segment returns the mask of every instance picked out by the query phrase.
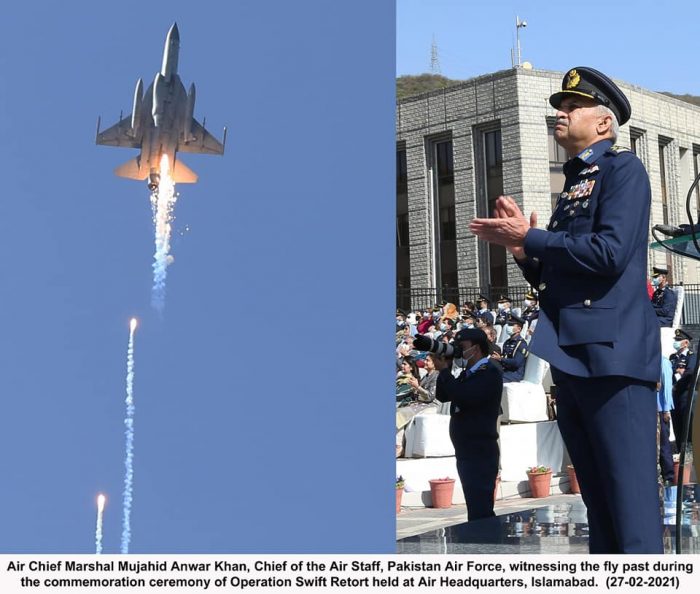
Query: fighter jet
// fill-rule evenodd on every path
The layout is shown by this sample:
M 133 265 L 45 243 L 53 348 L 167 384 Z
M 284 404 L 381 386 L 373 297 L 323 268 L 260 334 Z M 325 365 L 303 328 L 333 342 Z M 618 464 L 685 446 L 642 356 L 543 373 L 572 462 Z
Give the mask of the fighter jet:
M 161 70 L 157 73 L 153 82 L 143 95 L 143 81 L 139 78 L 135 88 L 132 113 L 125 118 L 120 116 L 119 122 L 100 133 L 100 118 L 97 123 L 96 144 L 141 149 L 141 154 L 115 169 L 115 175 L 131 179 L 148 180 L 148 188 L 152 191 L 158 188 L 160 180 L 160 165 L 162 155 L 167 155 L 172 177 L 176 183 L 196 183 L 198 175 L 176 158 L 176 152 L 198 153 L 223 155 L 227 135 L 224 127 L 223 144 L 210 133 L 193 116 L 196 92 L 194 82 L 187 93 L 177 72 L 179 48 L 179 31 L 175 22 L 167 33 Z

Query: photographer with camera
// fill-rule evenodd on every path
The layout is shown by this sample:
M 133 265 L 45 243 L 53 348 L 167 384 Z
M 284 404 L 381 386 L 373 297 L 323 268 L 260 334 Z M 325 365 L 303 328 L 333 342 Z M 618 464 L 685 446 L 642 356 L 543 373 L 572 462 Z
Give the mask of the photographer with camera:
M 498 470 L 499 455 L 497 421 L 499 415 L 503 382 L 500 366 L 490 358 L 489 340 L 482 329 L 462 329 L 457 334 L 453 345 L 442 345 L 426 337 L 416 337 L 415 347 L 421 350 L 439 350 L 449 357 L 461 358 L 464 363 L 463 371 L 455 378 L 450 367 L 443 369 L 437 378 L 436 399 L 442 402 L 450 402 L 450 438 L 455 449 L 457 468 L 466 501 L 469 521 L 494 516 L 494 488 Z

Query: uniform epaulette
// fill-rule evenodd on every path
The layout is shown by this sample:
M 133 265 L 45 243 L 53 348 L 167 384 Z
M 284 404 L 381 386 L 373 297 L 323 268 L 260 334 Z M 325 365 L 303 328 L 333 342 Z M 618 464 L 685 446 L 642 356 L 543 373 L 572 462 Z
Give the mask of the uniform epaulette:
M 618 154 L 622 152 L 629 152 L 630 148 L 619 145 L 612 145 L 609 150 L 614 153 Z
M 529 356 L 527 355 L 529 354 L 526 346 L 524 346 L 522 350 L 523 356 L 525 357 Z M 524 340 L 521 339 L 516 346 L 516 350 Z

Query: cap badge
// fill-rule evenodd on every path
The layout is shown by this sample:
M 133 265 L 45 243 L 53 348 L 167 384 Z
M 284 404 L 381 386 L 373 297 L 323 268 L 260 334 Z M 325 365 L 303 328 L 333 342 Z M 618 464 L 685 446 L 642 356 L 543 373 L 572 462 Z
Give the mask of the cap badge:
M 575 68 L 568 73 L 568 79 L 566 83 L 566 89 L 571 89 L 577 87 L 580 82 L 580 76 Z

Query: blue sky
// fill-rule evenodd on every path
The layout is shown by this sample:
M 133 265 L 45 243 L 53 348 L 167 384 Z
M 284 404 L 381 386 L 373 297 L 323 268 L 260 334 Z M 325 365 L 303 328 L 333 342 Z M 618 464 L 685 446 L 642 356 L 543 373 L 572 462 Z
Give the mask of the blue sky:
M 463 79 L 511 67 L 510 48 L 515 46 L 516 15 L 527 22 L 527 27 L 520 30 L 522 57 L 536 68 L 564 71 L 575 65 L 590 65 L 616 78 L 653 90 L 700 95 L 700 76 L 698 72 L 697 30 L 700 8 L 697 3 L 688 0 L 665 2 L 650 0 L 590 0 L 585 3 L 501 0 L 497 2 L 478 2 L 474 0 L 397 0 L 397 71 L 398 75 L 430 72 L 432 40 L 436 41 L 442 74 L 450 78 Z
M 124 400 L 129 317 L 140 318 L 135 347 L 135 464 L 131 551 L 135 553 L 222 552 L 392 552 L 394 547 L 392 357 L 390 337 L 393 329 L 394 3 L 363 0 L 342 6 L 321 1 L 147 2 L 129 0 L 108 6 L 91 2 L 27 2 L 5 7 L 0 26 L 0 155 L 3 177 L 0 199 L 0 276 L 3 280 L 0 345 L 3 409 L 0 437 L 0 552 L 94 552 L 95 496 L 105 491 L 104 553 L 119 552 L 124 465 Z M 181 35 L 179 73 L 186 87 L 197 83 L 196 117 L 218 136 L 225 124 L 230 129 L 224 158 L 185 154 L 183 160 L 201 176 L 198 185 L 180 185 L 163 320 L 149 308 L 154 243 L 146 184 L 114 177 L 112 169 L 137 154 L 129 150 L 94 146 L 96 116 L 107 126 L 130 112 L 134 86 L 140 76 L 146 87 L 160 68 L 165 34 L 175 20 Z

